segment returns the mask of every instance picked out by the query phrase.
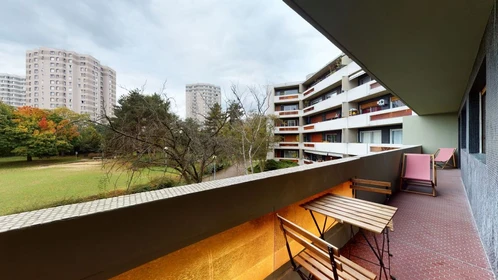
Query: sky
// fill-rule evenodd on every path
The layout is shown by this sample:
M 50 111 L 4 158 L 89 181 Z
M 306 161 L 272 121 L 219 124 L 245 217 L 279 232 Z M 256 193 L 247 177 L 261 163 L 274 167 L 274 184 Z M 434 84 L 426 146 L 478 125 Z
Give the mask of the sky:
M 185 114 L 185 85 L 189 83 L 209 83 L 221 86 L 223 99 L 230 98 L 230 85 L 248 86 L 274 84 L 304 80 L 306 75 L 316 71 L 341 53 L 336 47 L 291 9 L 281 0 L 137 0 L 2 0 L 0 34 L 0 72 L 25 75 L 25 50 L 41 47 L 53 47 L 91 55 L 117 72 L 118 98 L 130 89 L 145 87 L 145 91 L 151 93 L 160 91 L 164 83 L 166 95 L 174 100 L 173 110 L 183 118 Z

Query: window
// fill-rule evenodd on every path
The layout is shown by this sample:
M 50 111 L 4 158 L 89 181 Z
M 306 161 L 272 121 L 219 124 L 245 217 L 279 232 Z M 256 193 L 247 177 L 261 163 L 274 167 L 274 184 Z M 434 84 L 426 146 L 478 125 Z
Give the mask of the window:
M 292 105 L 282 105 L 281 108 L 282 111 L 285 111 L 298 110 L 298 105 L 296 104 Z
M 284 120 L 284 126 L 297 126 L 297 120 L 288 120 L 285 122 Z
M 393 144 L 402 144 L 402 129 L 391 129 L 390 132 L 390 143 Z
M 467 130 L 467 126 L 466 128 L 467 122 L 467 118 L 466 109 L 467 103 L 465 103 L 462 108 L 460 115 L 459 122 L 460 120 L 460 128 L 459 132 L 460 136 L 460 144 L 462 149 L 465 149 L 467 146 L 467 136 L 466 138 Z
M 391 108 L 396 108 L 404 106 L 406 106 L 399 98 L 395 96 L 391 96 Z
M 380 144 L 382 139 L 380 130 L 375 130 L 377 131 L 361 131 L 360 134 L 360 143 L 371 143 Z
M 481 139 L 480 151 L 482 154 L 486 153 L 486 86 L 484 86 L 480 93 L 480 141 Z
M 312 100 L 311 99 L 310 106 L 313 105 L 314 105 L 322 101 L 323 101 L 323 99 L 321 95 L 320 97 L 316 98 Z
M 338 133 L 334 133 L 332 134 L 327 134 L 325 135 L 325 139 L 327 142 L 334 143 L 339 143 L 341 141 L 340 138 L 339 134 Z
M 368 74 L 364 74 L 358 78 L 358 86 L 359 86 L 371 81 L 372 80 L 370 76 Z
M 276 96 L 284 95 L 297 94 L 299 93 L 297 92 L 299 92 L 297 88 L 293 89 L 287 89 L 277 90 L 275 93 Z
M 298 153 L 299 152 L 290 150 L 285 150 L 284 153 L 284 158 L 298 158 Z
M 486 59 L 482 63 L 469 93 L 468 97 L 467 126 L 468 130 L 467 132 L 469 153 L 474 154 L 480 154 L 484 155 L 486 151 L 486 140 L 485 136 L 486 132 L 485 130 L 486 122 L 486 73 Z M 478 155 L 475 157 L 485 162 L 485 157 Z

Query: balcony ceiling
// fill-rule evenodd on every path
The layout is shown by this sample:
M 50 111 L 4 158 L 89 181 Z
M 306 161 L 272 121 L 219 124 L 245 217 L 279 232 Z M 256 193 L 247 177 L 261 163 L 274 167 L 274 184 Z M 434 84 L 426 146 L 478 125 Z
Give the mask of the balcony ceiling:
M 468 81 L 490 13 L 493 4 L 493 0 L 469 0 L 435 1 L 431 0 L 409 1 L 404 0 L 374 1 L 284 0 L 287 4 L 324 35 L 385 87 L 400 98 L 419 115 L 454 112 L 458 110 L 464 96 Z

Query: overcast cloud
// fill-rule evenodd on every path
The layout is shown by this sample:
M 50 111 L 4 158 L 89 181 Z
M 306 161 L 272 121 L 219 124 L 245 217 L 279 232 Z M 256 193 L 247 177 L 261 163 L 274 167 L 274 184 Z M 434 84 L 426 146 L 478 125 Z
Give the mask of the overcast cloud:
M 203 82 L 221 85 L 223 94 L 227 93 L 232 82 L 244 85 L 279 83 L 302 80 L 309 73 L 317 70 L 341 52 L 280 0 L 260 0 L 256 1 L 222 0 L 197 1 L 191 0 L 70 0 L 3 0 L 0 12 L 0 72 L 25 75 L 25 50 L 43 46 L 71 50 L 92 55 L 102 63 L 115 69 L 117 73 L 117 84 L 128 89 L 140 87 L 147 81 L 146 91 L 151 92 L 158 91 L 166 79 L 166 92 L 176 100 L 177 105 L 175 109 L 180 116 L 185 116 L 185 84 Z M 124 89 L 118 88 L 118 97 L 125 93 Z

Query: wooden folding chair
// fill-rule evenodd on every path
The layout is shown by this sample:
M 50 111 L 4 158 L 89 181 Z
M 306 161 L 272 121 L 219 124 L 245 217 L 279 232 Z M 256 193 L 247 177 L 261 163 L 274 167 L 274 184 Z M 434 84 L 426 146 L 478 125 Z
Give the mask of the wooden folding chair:
M 428 186 L 432 188 L 432 192 L 432 196 L 436 196 L 437 175 L 436 173 L 434 161 L 434 155 L 424 154 L 408 154 L 404 153 L 403 156 L 403 161 L 401 175 L 400 190 L 403 191 L 422 194 L 431 195 L 431 194 L 423 192 L 410 190 L 402 188 L 406 184 L 411 184 L 419 186 Z
M 323 240 L 304 229 L 277 214 L 286 242 L 286 246 L 293 269 L 296 271 L 303 280 L 314 279 L 332 279 L 336 280 L 347 279 L 356 280 L 354 279 L 371 280 L 376 280 L 378 276 L 341 255 L 338 248 Z M 298 253 L 293 254 L 289 239 L 293 240 L 305 248 Z M 303 268 L 311 274 L 306 275 L 302 268 Z
M 454 148 L 439 148 L 436 152 L 434 161 L 436 166 L 442 168 L 440 169 L 445 169 L 446 165 L 450 165 L 449 162 L 452 158 L 453 166 L 454 169 L 456 167 L 456 163 L 454 154 L 456 149 Z

